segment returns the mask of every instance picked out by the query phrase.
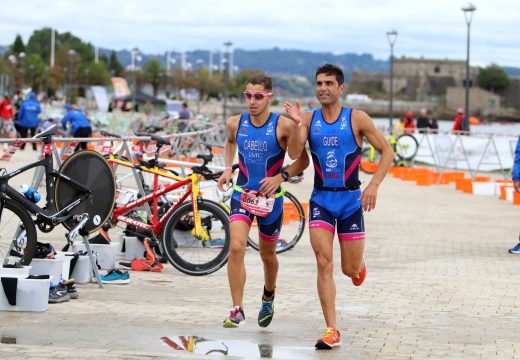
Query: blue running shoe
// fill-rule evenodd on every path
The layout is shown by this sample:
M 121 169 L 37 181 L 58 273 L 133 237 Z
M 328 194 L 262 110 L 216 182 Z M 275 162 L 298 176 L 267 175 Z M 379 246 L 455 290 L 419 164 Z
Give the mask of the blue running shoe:
M 238 306 L 235 306 L 230 312 L 230 314 L 228 318 L 224 321 L 223 326 L 225 328 L 235 328 L 245 324 L 245 317 L 244 312 L 242 308 Z
M 520 254 L 520 241 L 517 245 L 507 251 L 509 251 L 509 253 L 514 254 Z
M 262 304 L 258 317 L 258 323 L 260 327 L 267 327 L 271 322 L 273 318 L 274 314 L 274 297 L 270 300 L 264 300 L 262 297 Z
M 225 239 L 221 238 L 217 238 L 215 239 L 209 240 L 205 242 L 205 246 L 209 248 L 223 248 L 225 244 Z
M 128 273 L 129 272 L 123 272 L 119 270 L 111 269 L 106 275 L 102 275 L 100 276 L 101 280 L 103 283 L 112 284 L 126 284 L 130 283 L 130 277 Z

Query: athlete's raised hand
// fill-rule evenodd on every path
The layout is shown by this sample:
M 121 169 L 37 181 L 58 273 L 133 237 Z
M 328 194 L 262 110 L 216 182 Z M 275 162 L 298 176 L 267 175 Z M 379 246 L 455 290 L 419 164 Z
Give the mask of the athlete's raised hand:
M 285 102 L 284 104 L 284 108 L 287 113 L 296 125 L 300 126 L 303 120 L 303 113 L 301 109 L 300 102 L 299 100 L 296 100 L 296 104 L 295 106 L 293 105 L 289 102 Z

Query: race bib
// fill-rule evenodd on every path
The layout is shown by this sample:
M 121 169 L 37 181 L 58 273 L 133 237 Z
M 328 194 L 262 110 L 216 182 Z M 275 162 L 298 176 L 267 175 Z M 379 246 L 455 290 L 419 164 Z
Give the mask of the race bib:
M 250 213 L 257 216 L 265 217 L 270 214 L 273 208 L 275 200 L 274 194 L 268 195 L 262 193 L 257 191 L 244 189 L 240 196 L 241 207 Z

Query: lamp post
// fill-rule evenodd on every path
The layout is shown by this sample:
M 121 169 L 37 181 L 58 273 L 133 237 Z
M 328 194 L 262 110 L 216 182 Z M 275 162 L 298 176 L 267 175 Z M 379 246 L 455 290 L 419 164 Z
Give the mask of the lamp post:
M 224 70 L 224 93 L 223 112 L 223 116 L 225 122 L 226 120 L 226 113 L 227 107 L 228 93 L 229 79 L 229 75 L 230 55 L 229 48 L 233 45 L 231 41 L 228 41 L 223 44 L 226 48 L 226 55 L 223 60 Z
M 134 112 L 136 108 L 136 94 L 137 90 L 136 83 L 136 63 L 139 57 L 138 54 L 138 48 L 133 48 L 131 52 L 131 65 L 133 77 L 132 78 L 133 85 L 132 94 L 132 105 Z
M 16 65 L 17 61 L 15 56 L 13 55 L 9 55 L 8 58 L 12 66 L 11 86 L 11 93 L 14 94 L 16 90 Z
M 389 124 L 390 132 L 393 128 L 393 94 L 394 90 L 393 81 L 393 69 L 394 61 L 393 50 L 398 34 L 397 30 L 392 30 L 386 33 L 387 38 L 390 45 L 390 55 L 391 53 L 390 62 L 390 89 L 389 112 Z
M 466 6 L 461 8 L 464 13 L 467 26 L 467 46 L 466 67 L 465 90 L 465 113 L 461 123 L 461 131 L 470 131 L 469 120 L 469 106 L 470 98 L 469 100 L 470 82 L 470 69 L 469 65 L 470 53 L 470 27 L 473 15 L 473 12 L 477 9 L 474 5 L 469 2 Z
M 20 60 L 20 80 L 22 90 L 24 86 L 24 78 L 25 74 L 24 69 L 24 60 L 26 55 L 25 52 L 20 52 L 18 55 L 18 56 Z
M 76 52 L 72 49 L 71 48 L 68 52 L 68 62 L 69 60 L 68 69 L 68 84 L 69 82 L 68 91 L 68 101 L 71 102 L 72 102 L 73 93 L 72 84 L 72 65 L 73 57 L 75 56 Z

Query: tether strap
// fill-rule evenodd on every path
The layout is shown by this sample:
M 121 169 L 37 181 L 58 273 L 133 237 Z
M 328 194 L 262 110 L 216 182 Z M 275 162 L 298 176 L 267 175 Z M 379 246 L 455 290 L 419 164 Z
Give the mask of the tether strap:
M 314 188 L 319 190 L 332 191 L 351 191 L 360 189 L 360 185 L 361 183 L 359 180 L 357 185 L 352 185 L 345 187 L 331 187 L 323 186 L 318 184 L 314 184 Z
M 280 187 L 280 191 L 275 194 L 274 197 L 274 198 L 278 198 L 284 195 L 286 191 L 285 189 Z M 233 189 L 241 193 L 245 191 L 243 190 L 247 190 L 248 189 L 244 189 L 235 184 L 233 187 Z

